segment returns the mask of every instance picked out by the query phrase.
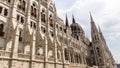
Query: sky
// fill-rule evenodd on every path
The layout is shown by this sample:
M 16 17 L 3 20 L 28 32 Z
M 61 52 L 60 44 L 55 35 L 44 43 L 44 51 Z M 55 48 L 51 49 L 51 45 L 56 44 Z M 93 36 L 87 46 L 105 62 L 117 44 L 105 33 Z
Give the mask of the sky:
M 53 0 L 54 4 L 55 3 L 57 11 L 58 16 L 62 19 L 65 20 L 66 13 L 68 16 L 70 24 L 69 22 L 70 25 L 71 23 L 72 18 L 72 14 L 73 14 L 77 22 L 81 25 L 85 32 L 87 37 L 90 39 L 90 20 L 89 13 L 90 11 L 96 24 L 96 26 L 100 26 L 107 43 L 110 50 L 116 62 L 116 63 L 120 63 L 120 0 Z

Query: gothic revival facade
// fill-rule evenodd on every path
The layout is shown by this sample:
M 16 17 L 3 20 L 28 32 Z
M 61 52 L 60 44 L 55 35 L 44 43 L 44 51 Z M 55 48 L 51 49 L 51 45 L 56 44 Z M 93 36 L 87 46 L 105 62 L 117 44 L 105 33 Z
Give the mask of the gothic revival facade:
M 69 22 L 66 15 L 66 19 L 65 24 L 64 24 L 63 20 L 59 18 L 56 12 L 56 8 L 54 4 L 49 0 L 0 0 L 0 68 L 93 68 L 91 67 L 98 68 L 116 68 L 114 60 L 108 48 L 100 28 L 98 29 L 95 24 L 91 15 L 90 14 L 91 22 L 91 35 L 92 41 L 88 41 L 90 40 L 85 36 L 85 33 L 81 26 L 75 21 L 74 17 L 73 15 L 73 20 L 71 25 L 69 25 Z

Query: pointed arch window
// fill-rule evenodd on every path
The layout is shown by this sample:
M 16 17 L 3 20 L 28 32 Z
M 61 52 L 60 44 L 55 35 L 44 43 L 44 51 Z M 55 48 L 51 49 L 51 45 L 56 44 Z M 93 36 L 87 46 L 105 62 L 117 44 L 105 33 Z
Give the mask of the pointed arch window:
M 41 27 L 41 31 L 44 33 L 46 33 L 46 29 L 43 27 Z
M 23 0 L 19 0 L 17 7 L 19 9 L 23 11 L 25 11 L 26 2 Z
M 8 9 L 4 9 L 4 16 L 7 16 L 8 14 Z
M 4 30 L 4 25 L 2 24 L 0 24 L 0 36 L 3 37 L 4 35 L 3 28 Z
M 45 17 L 46 19 L 45 14 L 45 10 L 43 9 L 41 13 L 41 21 L 45 23 L 46 22 Z
M 30 23 L 30 27 L 36 29 L 36 23 L 32 21 Z
M 22 42 L 22 30 L 20 30 L 19 35 L 19 42 Z
M 53 19 L 51 18 L 53 18 L 51 14 L 49 18 L 50 26 L 53 27 Z
M 34 2 L 31 6 L 31 17 L 32 15 L 35 19 L 37 16 L 37 4 L 35 3 Z
M 68 54 L 67 49 L 64 50 L 65 60 L 68 60 Z

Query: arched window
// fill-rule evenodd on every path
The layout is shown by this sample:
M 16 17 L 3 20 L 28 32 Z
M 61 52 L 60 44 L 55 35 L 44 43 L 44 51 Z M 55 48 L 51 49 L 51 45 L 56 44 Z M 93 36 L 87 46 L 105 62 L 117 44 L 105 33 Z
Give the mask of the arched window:
M 8 14 L 8 9 L 4 9 L 4 16 L 7 16 Z
M 19 40 L 21 43 L 22 39 L 22 30 L 20 30 L 19 35 Z
M 51 14 L 49 18 L 50 26 L 53 27 L 53 19 L 51 18 L 53 18 Z
M 25 18 L 21 17 L 21 23 L 24 23 L 24 19 Z
M 42 10 L 41 15 L 41 21 L 45 23 L 46 22 L 45 17 L 45 10 Z
M 17 4 L 18 9 L 23 10 L 21 11 L 25 11 L 25 7 L 26 3 L 24 0 L 19 0 L 18 5 Z
M 96 48 L 98 53 L 100 52 L 98 47 Z
M 2 24 L 0 24 L 0 36 L 4 36 L 4 31 L 3 33 L 4 25 Z
M 68 60 L 68 54 L 67 49 L 64 49 L 65 60 Z
M 43 27 L 41 27 L 41 31 L 44 33 L 46 33 L 46 29 Z
M 25 8 L 26 2 L 23 0 L 22 10 L 25 11 Z
M 36 23 L 32 21 L 30 23 L 30 27 L 36 29 Z
M 33 3 L 31 6 L 31 16 L 35 17 L 36 19 L 37 15 L 37 7 L 36 3 Z

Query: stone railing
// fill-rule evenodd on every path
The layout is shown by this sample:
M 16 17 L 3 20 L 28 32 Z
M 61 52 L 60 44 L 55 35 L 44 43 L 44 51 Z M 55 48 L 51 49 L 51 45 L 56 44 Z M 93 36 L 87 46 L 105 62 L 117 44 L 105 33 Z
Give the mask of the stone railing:
M 44 60 L 44 56 L 40 56 L 36 55 L 35 58 L 37 60 Z
M 30 55 L 28 54 L 18 54 L 18 58 L 22 58 L 29 59 L 30 57 Z
M 2 50 L 0 50 L 0 56 L 3 57 L 10 57 L 11 52 Z
M 56 61 L 61 62 L 62 62 L 62 59 L 59 59 Z
M 69 63 L 69 61 L 67 60 L 64 61 L 67 63 Z
M 48 61 L 54 61 L 54 58 L 48 58 Z

